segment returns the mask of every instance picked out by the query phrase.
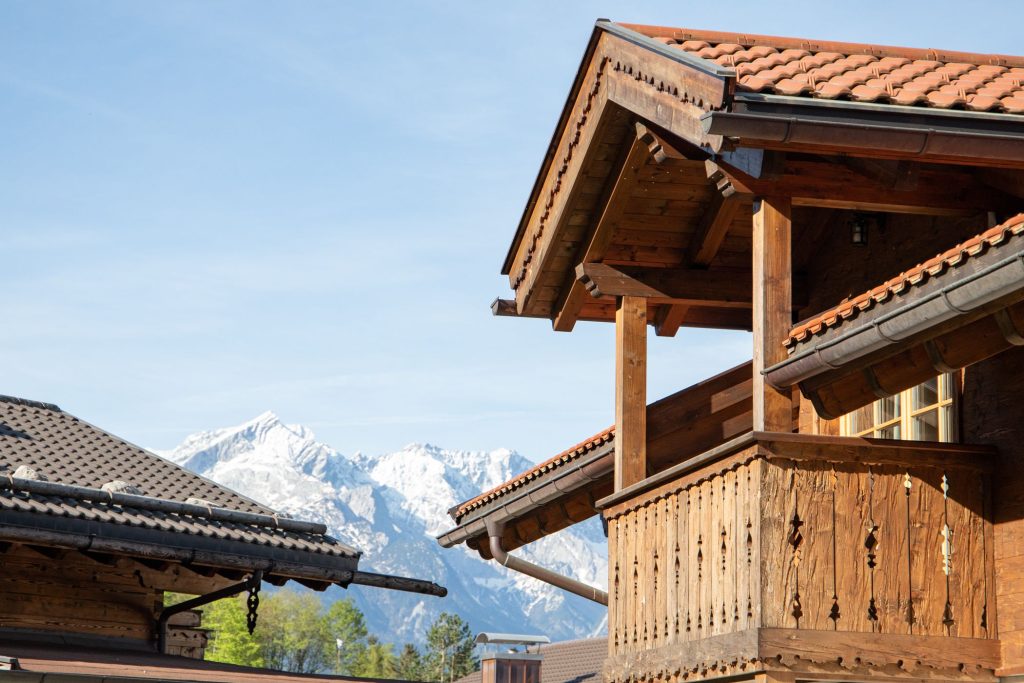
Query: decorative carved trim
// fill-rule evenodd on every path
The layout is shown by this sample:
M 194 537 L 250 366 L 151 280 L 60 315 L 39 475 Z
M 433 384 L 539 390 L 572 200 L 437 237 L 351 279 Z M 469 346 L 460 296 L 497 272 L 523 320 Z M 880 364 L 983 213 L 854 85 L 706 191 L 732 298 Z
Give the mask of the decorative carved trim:
M 512 280 L 512 288 L 517 290 L 526 278 L 529 266 L 537 249 L 545 230 L 557 197 L 563 189 L 563 178 L 567 172 L 582 138 L 582 131 L 590 125 L 595 125 L 599 117 L 594 114 L 594 103 L 602 88 L 606 67 L 611 58 L 602 55 L 595 69 L 594 80 L 586 96 L 586 103 L 580 110 L 570 130 L 566 130 L 562 140 L 568 140 L 556 172 L 554 181 L 549 187 L 537 225 L 529 237 L 530 242 L 516 276 Z
M 749 629 L 735 633 L 665 645 L 659 648 L 609 657 L 605 662 L 604 673 L 606 683 L 645 683 L 657 681 L 702 680 L 770 671 L 781 671 L 798 674 L 834 674 L 883 680 L 942 680 L 996 682 L 995 668 L 999 660 L 999 644 L 998 640 L 783 629 Z

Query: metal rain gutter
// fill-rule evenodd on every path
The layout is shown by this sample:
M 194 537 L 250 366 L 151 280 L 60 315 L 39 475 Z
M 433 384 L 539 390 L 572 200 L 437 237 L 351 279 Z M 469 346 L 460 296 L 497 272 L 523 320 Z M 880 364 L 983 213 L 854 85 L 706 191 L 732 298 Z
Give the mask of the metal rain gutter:
M 504 525 L 487 519 L 487 531 L 489 538 L 489 546 L 494 559 L 504 566 L 508 568 L 603 605 L 608 606 L 608 593 L 584 583 L 557 573 L 522 559 L 509 555 L 502 547 L 502 537 Z
M 1009 166 L 1024 164 L 1024 135 L 1007 132 L 982 131 L 958 125 L 956 120 L 948 117 L 938 117 L 924 125 L 918 122 L 911 124 L 892 118 L 870 121 L 856 117 L 868 112 L 885 114 L 876 109 L 860 111 L 851 106 L 832 109 L 833 118 L 826 120 L 796 112 L 786 113 L 757 112 L 752 108 L 742 111 L 714 111 L 701 116 L 702 129 L 707 135 L 738 139 L 740 144 L 775 143 L 795 145 L 846 147 L 858 155 L 870 151 L 890 153 L 907 158 L 949 158 L 964 162 L 976 163 L 981 160 L 1006 162 Z
M 442 547 L 448 548 L 487 533 L 487 521 L 503 524 L 550 502 L 567 493 L 610 474 L 614 466 L 614 440 L 610 440 L 593 452 L 590 457 L 582 458 L 572 467 L 549 478 L 547 482 L 538 487 L 524 491 L 505 501 L 500 505 L 473 518 L 438 536 L 437 540 Z
M 776 388 L 788 388 L 825 372 L 838 369 L 882 349 L 902 342 L 937 325 L 961 315 L 969 314 L 992 302 L 1024 290 L 1024 244 L 1015 253 L 916 299 L 832 339 L 820 343 L 764 370 L 765 379 Z

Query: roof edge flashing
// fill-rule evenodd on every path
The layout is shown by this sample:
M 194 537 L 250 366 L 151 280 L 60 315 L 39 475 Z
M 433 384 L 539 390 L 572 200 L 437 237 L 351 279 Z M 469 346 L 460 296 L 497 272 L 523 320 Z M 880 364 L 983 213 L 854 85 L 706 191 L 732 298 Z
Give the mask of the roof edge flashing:
M 722 66 L 712 61 L 698 57 L 684 50 L 671 47 L 652 38 L 627 27 L 607 20 L 598 20 L 594 26 L 631 43 L 652 51 L 671 60 L 700 71 L 703 73 L 723 79 L 736 79 L 736 72 L 734 68 Z

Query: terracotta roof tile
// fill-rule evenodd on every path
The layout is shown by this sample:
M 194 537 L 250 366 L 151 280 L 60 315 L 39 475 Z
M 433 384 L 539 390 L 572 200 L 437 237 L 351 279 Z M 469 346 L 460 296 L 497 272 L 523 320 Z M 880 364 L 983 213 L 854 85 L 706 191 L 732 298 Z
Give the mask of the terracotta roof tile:
M 627 28 L 699 57 L 736 70 L 738 92 L 745 92 L 897 104 L 912 106 L 1019 114 L 1024 112 L 1024 57 L 819 41 L 771 36 L 750 35 L 663 27 L 623 24 Z
M 491 489 L 482 493 L 474 498 L 458 505 L 453 511 L 456 522 L 467 513 L 497 498 L 501 497 L 518 489 L 540 476 L 550 471 L 561 467 L 576 460 L 581 456 L 592 451 L 602 445 L 611 441 L 615 437 L 613 425 L 551 458 Z
M 963 264 L 967 260 L 983 253 L 990 249 L 997 248 L 1024 234 L 1024 212 L 904 272 L 884 283 L 855 297 L 844 301 L 837 306 L 801 323 L 792 329 L 785 345 L 791 347 L 829 329 L 840 325 L 858 314 L 904 293 L 908 290 Z

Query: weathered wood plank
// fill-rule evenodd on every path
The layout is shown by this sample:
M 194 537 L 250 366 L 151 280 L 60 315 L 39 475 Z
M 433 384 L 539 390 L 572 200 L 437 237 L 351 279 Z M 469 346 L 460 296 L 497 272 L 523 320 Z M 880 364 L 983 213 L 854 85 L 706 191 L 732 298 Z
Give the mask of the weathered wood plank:
M 646 439 L 646 359 L 647 309 L 645 299 L 637 297 L 622 297 L 616 315 L 616 396 L 615 491 L 643 480 L 647 476 Z
M 762 370 L 787 358 L 783 341 L 787 338 L 792 322 L 791 241 L 791 208 L 788 198 L 772 197 L 756 202 L 752 227 L 754 360 L 754 430 L 761 431 L 792 432 L 792 396 L 787 392 L 778 390 L 765 382 Z

